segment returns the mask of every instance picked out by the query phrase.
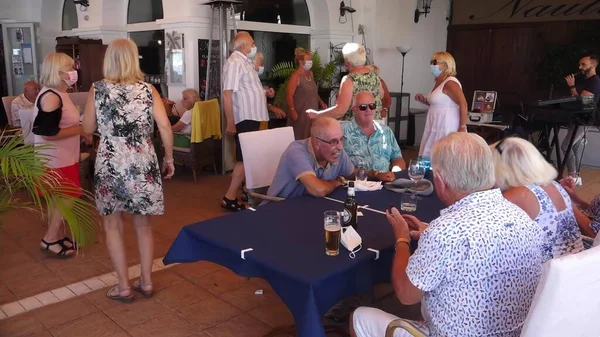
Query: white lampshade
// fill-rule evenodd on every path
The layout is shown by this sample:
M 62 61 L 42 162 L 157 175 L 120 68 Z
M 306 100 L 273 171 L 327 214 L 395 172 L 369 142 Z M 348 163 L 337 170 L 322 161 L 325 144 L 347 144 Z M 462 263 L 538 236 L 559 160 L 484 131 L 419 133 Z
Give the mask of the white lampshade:
M 404 54 L 409 52 L 412 48 L 411 46 L 404 45 L 402 46 L 397 46 L 396 48 L 398 52 L 403 53 L 404 53 Z

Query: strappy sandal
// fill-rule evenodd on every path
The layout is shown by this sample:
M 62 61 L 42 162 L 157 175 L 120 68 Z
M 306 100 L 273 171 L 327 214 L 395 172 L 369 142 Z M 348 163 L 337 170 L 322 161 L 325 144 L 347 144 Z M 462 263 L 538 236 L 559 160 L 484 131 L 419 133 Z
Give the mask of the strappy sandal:
M 72 257 L 74 254 L 68 251 L 75 251 L 75 246 L 69 238 L 65 238 L 52 242 L 48 242 L 43 239 L 42 238 L 41 243 L 46 247 L 40 247 L 40 250 L 50 256 L 63 259 Z M 55 252 L 50 250 L 50 246 L 58 245 L 62 248 L 59 252 Z M 70 242 L 72 246 L 67 246 L 64 241 Z
M 150 299 L 153 295 L 154 291 L 153 285 L 152 284 L 142 285 L 141 280 L 137 279 L 139 280 L 134 281 L 133 286 L 133 290 L 140 293 L 141 294 L 145 297 Z M 150 286 L 151 290 L 145 290 L 144 287 L 148 288 Z
M 233 200 L 228 199 L 224 196 L 221 203 L 221 207 L 227 210 L 232 211 L 241 211 L 246 209 L 245 205 L 238 202 L 237 198 Z
M 120 287 L 116 286 L 112 288 L 107 292 L 106 296 L 110 299 L 118 301 L 125 303 L 129 303 L 133 302 L 134 298 L 133 292 L 131 292 L 131 288 L 129 287 L 124 289 L 120 289 L 118 288 Z M 121 292 L 126 290 L 130 290 L 130 294 L 126 296 L 121 295 Z

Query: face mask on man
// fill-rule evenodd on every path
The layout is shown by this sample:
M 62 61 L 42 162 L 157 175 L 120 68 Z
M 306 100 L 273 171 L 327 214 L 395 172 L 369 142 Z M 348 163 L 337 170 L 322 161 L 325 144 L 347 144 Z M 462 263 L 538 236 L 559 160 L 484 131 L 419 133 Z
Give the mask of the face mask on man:
M 311 70 L 313 63 L 313 61 L 311 60 L 309 61 L 305 61 L 304 66 L 303 64 L 303 69 L 307 71 Z
M 439 65 L 431 65 L 431 72 L 436 79 L 442 72 L 439 67 Z
M 254 47 L 251 47 L 251 51 L 250 52 L 247 56 L 248 58 L 252 58 L 256 55 L 257 51 L 257 47 L 256 46 L 252 46 Z
M 261 76 L 264 72 L 264 66 L 260 66 L 257 72 L 258 76 Z

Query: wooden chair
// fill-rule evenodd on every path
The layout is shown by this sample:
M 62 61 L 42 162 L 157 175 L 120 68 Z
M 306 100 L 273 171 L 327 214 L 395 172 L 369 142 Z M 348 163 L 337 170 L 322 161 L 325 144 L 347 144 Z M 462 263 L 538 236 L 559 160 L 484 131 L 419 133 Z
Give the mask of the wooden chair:
M 18 96 L 4 96 L 6 97 L 2 97 L 2 100 L 3 106 L 5 110 L 7 120 L 9 125 L 12 125 L 13 123 L 11 112 L 11 105 L 12 101 Z
M 243 133 L 239 135 L 241 149 L 244 157 L 244 165 L 246 182 L 246 186 L 250 198 L 249 202 L 252 207 L 257 206 L 261 200 L 280 201 L 284 198 L 266 196 L 266 191 L 271 184 L 283 153 L 294 140 L 293 127 L 275 128 L 274 129 Z

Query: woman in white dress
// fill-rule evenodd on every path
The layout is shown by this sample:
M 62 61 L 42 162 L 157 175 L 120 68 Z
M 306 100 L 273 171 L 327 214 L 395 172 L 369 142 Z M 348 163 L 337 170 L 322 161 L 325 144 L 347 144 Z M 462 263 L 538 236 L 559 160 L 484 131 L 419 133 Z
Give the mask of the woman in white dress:
M 419 156 L 426 160 L 429 158 L 430 151 L 433 145 L 436 141 L 453 132 L 467 132 L 467 103 L 460 83 L 456 77 L 456 68 L 455 61 L 451 54 L 444 52 L 433 53 L 430 64 L 432 74 L 435 78 L 435 85 L 427 97 L 420 93 L 415 96 L 415 100 L 420 102 L 429 106 L 425 128 L 420 145 Z

